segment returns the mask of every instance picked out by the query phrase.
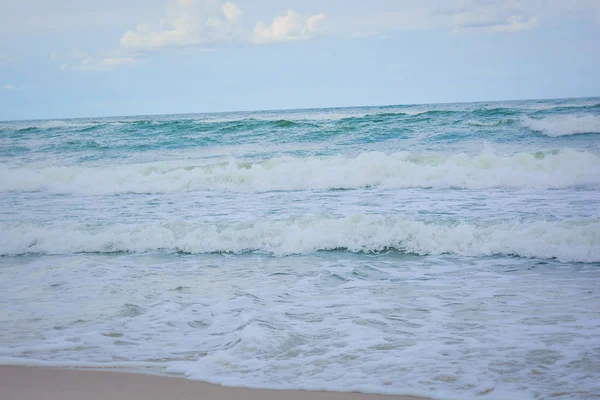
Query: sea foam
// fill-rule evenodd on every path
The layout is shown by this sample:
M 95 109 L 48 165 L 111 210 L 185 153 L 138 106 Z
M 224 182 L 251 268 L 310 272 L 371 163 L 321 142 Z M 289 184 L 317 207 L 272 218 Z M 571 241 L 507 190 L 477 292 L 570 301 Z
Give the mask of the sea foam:
M 105 194 L 126 193 L 166 193 L 170 192 L 219 189 L 246 192 L 255 192 L 277 190 L 303 190 L 348 189 L 376 186 L 388 188 L 430 187 L 451 188 L 562 188 L 600 184 L 600 156 L 592 152 L 567 149 L 559 151 L 517 154 L 506 156 L 486 152 L 473 156 L 462 154 L 448 155 L 440 153 L 402 153 L 365 152 L 354 157 L 344 156 L 316 157 L 277 157 L 260 161 L 250 161 L 242 159 L 229 159 L 207 165 L 205 160 L 194 164 L 189 161 L 167 161 L 151 163 L 108 166 L 72 166 L 15 168 L 0 166 L 0 191 L 48 191 L 58 193 Z
M 552 137 L 558 137 L 579 134 L 593 133 L 597 134 L 600 133 L 600 116 L 594 115 L 557 115 L 547 117 L 540 119 L 524 118 L 524 125 L 531 129 Z
M 30 253 L 61 254 L 84 252 L 136 252 L 161 251 L 195 253 L 240 253 L 256 251 L 282 256 L 330 250 L 347 250 L 351 252 L 377 252 L 391 249 L 414 254 L 452 254 L 468 256 L 514 255 L 537 258 L 555 258 L 563 261 L 600 262 L 600 223 L 597 219 L 557 222 L 546 221 L 524 222 L 429 222 L 396 216 L 356 215 L 345 217 L 319 216 L 227 224 L 193 224 L 185 222 L 146 223 L 140 224 L 113 224 L 98 226 L 76 223 L 72 224 L 38 225 L 26 223 L 2 224 L 5 239 L 0 245 L 0 255 L 18 255 Z

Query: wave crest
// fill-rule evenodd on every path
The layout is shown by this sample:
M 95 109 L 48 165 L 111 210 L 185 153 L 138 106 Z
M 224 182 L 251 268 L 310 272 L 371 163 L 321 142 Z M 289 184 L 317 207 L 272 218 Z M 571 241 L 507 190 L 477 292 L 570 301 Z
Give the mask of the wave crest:
M 479 188 L 559 188 L 592 185 L 600 185 L 600 155 L 590 152 L 564 149 L 556 152 L 520 153 L 509 156 L 502 156 L 487 152 L 474 156 L 464 154 L 448 155 L 437 153 L 412 153 L 406 152 L 391 154 L 376 152 L 362 153 L 355 157 L 336 156 L 324 157 L 281 157 L 255 162 L 233 159 L 212 164 L 188 165 L 180 161 L 100 167 L 83 167 L 79 166 L 34 168 L 10 168 L 0 165 L 0 191 L 36 191 L 45 190 L 57 193 L 109 194 L 120 193 L 166 193 L 170 192 L 219 189 L 247 192 L 278 190 L 303 190 L 348 189 L 375 186 L 389 188 L 428 187 Z
M 544 134 L 551 137 L 557 137 L 580 134 L 596 134 L 600 133 L 600 116 L 594 115 L 557 115 L 547 117 L 540 119 L 524 118 L 524 125 L 533 130 Z
M 23 223 L 1 226 L 6 238 L 0 245 L 1 255 L 18 255 L 30 253 L 63 254 L 82 252 L 134 252 L 165 251 L 195 253 L 210 253 L 219 252 L 240 253 L 258 251 L 280 256 L 343 249 L 353 252 L 374 252 L 390 249 L 423 255 L 454 254 L 464 256 L 513 255 L 538 258 L 556 258 L 563 261 L 600 262 L 600 222 L 596 219 L 566 222 L 537 221 L 532 223 L 482 222 L 427 222 L 395 216 L 356 215 L 342 218 L 323 216 L 300 219 L 270 220 L 224 225 L 209 224 L 203 225 L 178 222 L 133 225 L 113 224 L 101 227 L 79 224 L 43 226 Z

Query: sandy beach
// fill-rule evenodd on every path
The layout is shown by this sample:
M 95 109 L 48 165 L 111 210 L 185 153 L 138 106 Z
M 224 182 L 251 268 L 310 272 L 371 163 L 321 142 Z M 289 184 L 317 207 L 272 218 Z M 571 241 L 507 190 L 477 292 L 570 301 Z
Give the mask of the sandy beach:
M 3 400 L 85 400 L 108 399 L 119 400 L 123 399 L 134 400 L 232 400 L 236 399 L 259 400 L 272 400 L 285 398 L 287 400 L 423 400 L 424 398 L 409 396 L 392 396 L 352 393 L 321 392 L 315 391 L 287 391 L 224 387 L 219 385 L 177 378 L 120 372 L 31 367 L 0 366 L 0 393 Z

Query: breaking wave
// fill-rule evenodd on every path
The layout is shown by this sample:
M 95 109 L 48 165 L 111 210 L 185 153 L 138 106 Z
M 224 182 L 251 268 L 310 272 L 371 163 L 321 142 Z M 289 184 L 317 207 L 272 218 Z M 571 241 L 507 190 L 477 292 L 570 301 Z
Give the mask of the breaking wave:
M 600 262 L 600 222 L 596 219 L 557 222 L 539 221 L 529 223 L 487 222 L 428 222 L 395 216 L 356 215 L 340 218 L 321 216 L 229 224 L 193 224 L 185 222 L 134 224 L 112 224 L 98 227 L 79 223 L 47 226 L 24 223 L 3 224 L 4 239 L 0 245 L 0 253 L 6 257 L 31 253 L 62 254 L 85 252 L 139 252 L 160 251 L 194 253 L 240 253 L 258 251 L 280 256 L 341 249 L 353 252 L 375 252 L 392 249 L 402 252 L 424 255 L 452 254 L 466 256 L 508 255 L 538 258 L 555 258 L 563 261 Z
M 557 137 L 580 134 L 600 133 L 600 116 L 594 115 L 557 115 L 547 117 L 540 119 L 524 118 L 524 125 L 533 130 L 552 137 Z
M 390 188 L 424 187 L 459 188 L 558 188 L 600 185 L 600 155 L 592 152 L 564 149 L 559 151 L 515 154 L 506 156 L 485 152 L 474 157 L 464 154 L 448 155 L 437 153 L 398 153 L 366 152 L 353 157 L 341 156 L 319 157 L 279 157 L 256 162 L 232 159 L 218 163 L 190 165 L 181 161 L 95 167 L 87 166 L 75 166 L 32 168 L 12 168 L 0 166 L 0 191 L 48 191 L 58 193 L 106 194 L 125 193 L 166 193 L 170 192 L 219 189 L 246 192 L 278 190 L 305 190 L 348 189 L 375 186 Z

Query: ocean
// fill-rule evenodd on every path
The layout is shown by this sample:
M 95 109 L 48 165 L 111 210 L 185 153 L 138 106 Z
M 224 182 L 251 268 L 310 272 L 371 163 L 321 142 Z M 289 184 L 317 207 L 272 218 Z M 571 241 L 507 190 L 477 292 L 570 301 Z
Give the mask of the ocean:
M 0 122 L 0 364 L 103 368 L 164 374 L 234 386 L 424 395 L 442 399 L 600 399 L 600 98 L 443 104 Z

